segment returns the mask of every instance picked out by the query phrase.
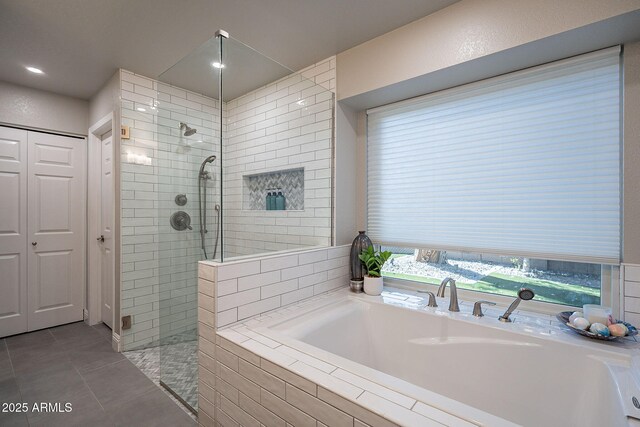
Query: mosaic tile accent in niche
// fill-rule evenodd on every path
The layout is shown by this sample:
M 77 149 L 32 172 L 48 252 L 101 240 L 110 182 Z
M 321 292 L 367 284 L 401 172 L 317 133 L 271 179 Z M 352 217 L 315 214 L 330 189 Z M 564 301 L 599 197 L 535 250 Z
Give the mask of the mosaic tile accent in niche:
M 304 210 L 304 168 L 274 172 L 252 175 L 244 175 L 243 209 L 248 210 L 266 210 L 266 199 L 269 189 L 280 188 L 285 198 L 285 210 Z

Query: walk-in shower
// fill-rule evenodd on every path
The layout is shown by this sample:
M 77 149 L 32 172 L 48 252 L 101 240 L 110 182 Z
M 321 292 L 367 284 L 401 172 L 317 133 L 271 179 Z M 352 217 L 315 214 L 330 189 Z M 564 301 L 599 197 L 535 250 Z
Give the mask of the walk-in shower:
M 132 129 L 131 150 L 144 152 L 153 162 L 147 169 L 132 165 L 125 173 L 135 174 L 136 186 L 130 191 L 139 197 L 125 213 L 136 217 L 127 221 L 136 236 L 122 236 L 136 243 L 128 254 L 132 268 L 124 273 L 132 278 L 125 292 L 130 298 L 122 300 L 123 315 L 132 314 L 133 329 L 123 331 L 125 350 L 131 342 L 154 346 L 159 353 L 160 383 L 193 409 L 197 409 L 198 367 L 198 262 L 206 259 L 218 262 L 270 252 L 331 244 L 333 123 L 333 92 L 306 77 L 306 72 L 293 72 L 236 40 L 221 33 L 190 53 L 160 76 L 155 84 L 157 95 L 153 101 L 155 129 L 136 128 L 136 121 L 130 122 Z M 267 195 L 271 188 L 278 188 L 286 200 L 281 210 L 268 210 Z M 318 66 L 316 74 L 326 78 L 335 63 L 329 60 Z M 134 121 L 140 113 L 133 105 L 122 104 Z M 136 252 L 136 248 L 154 251 L 152 260 L 145 254 Z M 208 304 L 206 295 L 200 297 L 200 304 Z M 155 266 L 138 273 L 138 267 Z

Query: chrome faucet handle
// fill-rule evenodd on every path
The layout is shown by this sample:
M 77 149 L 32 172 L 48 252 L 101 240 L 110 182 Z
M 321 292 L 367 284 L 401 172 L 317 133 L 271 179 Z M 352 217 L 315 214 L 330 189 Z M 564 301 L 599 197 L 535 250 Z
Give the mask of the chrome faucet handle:
M 484 300 L 480 300 L 480 301 L 475 302 L 473 310 L 473 315 L 477 317 L 483 317 L 484 315 L 482 311 L 482 304 L 485 304 L 494 306 L 497 304 L 496 303 L 489 301 Z
M 430 307 L 438 307 L 436 300 L 435 295 L 433 292 L 424 290 L 419 290 L 416 292 L 420 293 L 424 293 L 428 295 L 429 297 L 428 303 L 427 306 Z

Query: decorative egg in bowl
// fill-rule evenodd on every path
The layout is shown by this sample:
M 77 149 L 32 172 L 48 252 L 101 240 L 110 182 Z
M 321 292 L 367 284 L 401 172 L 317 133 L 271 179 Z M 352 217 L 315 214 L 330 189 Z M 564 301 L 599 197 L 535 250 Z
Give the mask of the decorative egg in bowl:
M 574 312 L 568 311 L 557 313 L 556 318 L 568 327 L 573 331 L 588 338 L 607 341 L 611 341 L 626 337 L 632 337 L 638 334 L 637 328 L 626 322 L 610 318 L 608 324 L 596 323 L 590 324 L 588 320 L 578 314 L 574 316 Z

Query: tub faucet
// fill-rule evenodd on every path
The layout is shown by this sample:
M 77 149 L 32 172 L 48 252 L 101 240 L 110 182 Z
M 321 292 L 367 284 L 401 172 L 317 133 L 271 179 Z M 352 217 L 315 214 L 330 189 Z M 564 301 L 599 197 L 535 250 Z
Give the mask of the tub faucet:
M 441 283 L 439 287 L 437 292 L 437 296 L 443 298 L 445 295 L 445 289 L 448 283 L 450 285 L 450 298 L 449 311 L 454 312 L 458 312 L 460 311 L 458 303 L 457 292 L 456 284 L 454 279 L 450 278 L 445 278 Z

